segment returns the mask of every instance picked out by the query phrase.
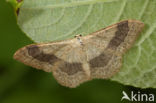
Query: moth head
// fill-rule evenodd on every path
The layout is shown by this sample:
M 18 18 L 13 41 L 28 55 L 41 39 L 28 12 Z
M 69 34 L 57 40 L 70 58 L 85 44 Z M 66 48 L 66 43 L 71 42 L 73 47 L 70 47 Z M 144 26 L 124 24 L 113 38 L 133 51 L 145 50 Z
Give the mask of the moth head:
M 82 37 L 82 35 L 80 34 L 78 34 L 73 37 L 78 38 Z

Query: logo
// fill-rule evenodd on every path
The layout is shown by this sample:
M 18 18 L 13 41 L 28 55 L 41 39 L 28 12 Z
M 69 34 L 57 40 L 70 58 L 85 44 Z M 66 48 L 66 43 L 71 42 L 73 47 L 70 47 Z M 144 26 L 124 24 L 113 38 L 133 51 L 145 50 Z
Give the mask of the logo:
M 124 99 L 130 101 L 142 101 L 140 102 L 146 101 L 153 102 L 154 100 L 154 94 L 150 94 L 142 93 L 139 91 L 136 93 L 133 92 L 135 91 L 131 91 L 131 93 L 129 96 L 124 90 L 122 93 L 123 95 L 121 99 L 122 102 Z

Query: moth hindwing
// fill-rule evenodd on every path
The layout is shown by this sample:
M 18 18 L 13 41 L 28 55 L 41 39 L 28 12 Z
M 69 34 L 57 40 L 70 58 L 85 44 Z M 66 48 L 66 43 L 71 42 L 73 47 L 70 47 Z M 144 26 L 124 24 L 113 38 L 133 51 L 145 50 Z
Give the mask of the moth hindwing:
M 47 72 L 52 72 L 57 81 L 62 85 L 65 86 L 73 88 L 86 81 L 90 80 L 94 78 L 109 78 L 119 71 L 120 66 L 121 68 L 122 58 L 123 54 L 131 47 L 141 31 L 145 25 L 141 22 L 136 20 L 126 20 L 118 23 L 117 23 L 93 33 L 86 36 L 76 36 L 76 38 L 58 42 L 35 44 L 28 45 L 20 49 L 14 54 L 14 58 L 19 61 L 24 63 L 25 64 L 33 67 L 39 69 L 43 70 Z

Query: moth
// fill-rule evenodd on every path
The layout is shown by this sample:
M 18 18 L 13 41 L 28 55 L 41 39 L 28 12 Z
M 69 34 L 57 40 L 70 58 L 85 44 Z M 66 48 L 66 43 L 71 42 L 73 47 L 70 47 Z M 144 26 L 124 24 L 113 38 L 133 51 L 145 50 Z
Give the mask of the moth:
M 72 39 L 64 40 L 62 41 L 45 43 L 35 44 L 28 45 L 16 51 L 13 58 L 25 64 L 33 67 L 39 69 L 43 70 L 47 72 L 52 72 L 57 81 L 62 85 L 65 86 L 72 88 L 76 87 L 80 84 L 87 81 L 91 80 L 95 78 L 99 78 L 106 79 L 110 78 L 118 72 L 122 64 L 122 57 L 129 48 L 131 48 L 135 41 L 137 37 L 138 37 L 144 26 L 144 25 L 145 24 L 140 21 L 134 20 L 124 20 L 100 30 L 90 34 L 86 36 L 81 36 L 79 35 Z

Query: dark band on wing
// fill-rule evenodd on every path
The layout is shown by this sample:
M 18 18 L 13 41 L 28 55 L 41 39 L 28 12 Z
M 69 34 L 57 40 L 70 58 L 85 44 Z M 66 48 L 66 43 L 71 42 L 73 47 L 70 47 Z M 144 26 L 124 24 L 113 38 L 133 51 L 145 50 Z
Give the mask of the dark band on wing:
M 60 64 L 58 68 L 63 72 L 67 73 L 68 75 L 72 75 L 78 72 L 83 70 L 82 64 L 80 63 L 70 63 L 66 62 L 61 59 L 60 59 L 54 55 L 52 54 L 46 54 L 42 52 L 44 51 L 41 51 L 37 45 L 32 45 L 27 47 L 28 53 L 29 55 L 33 57 L 33 58 L 38 60 L 42 62 L 48 62 L 49 64 L 53 64 L 57 62 L 58 61 L 63 62 L 63 64 Z
M 103 67 L 107 65 L 110 60 L 112 56 L 113 55 L 103 53 L 98 56 L 89 61 L 90 67 L 92 68 L 99 67 Z
M 56 61 L 61 60 L 54 55 L 52 54 L 46 54 L 42 52 L 44 51 L 41 51 L 37 45 L 32 45 L 27 47 L 28 53 L 29 55 L 38 60 L 42 62 L 47 62 L 51 64 L 55 63 Z
M 122 42 L 124 42 L 125 39 L 129 31 L 128 22 L 129 21 L 126 21 L 122 22 L 118 24 L 117 25 L 117 30 L 114 37 L 113 37 L 107 47 L 110 48 L 116 49 Z
M 73 75 L 78 72 L 83 70 L 82 64 L 80 63 L 73 63 L 63 62 L 63 64 L 59 65 L 59 69 L 63 72 L 67 73 L 69 75 Z

